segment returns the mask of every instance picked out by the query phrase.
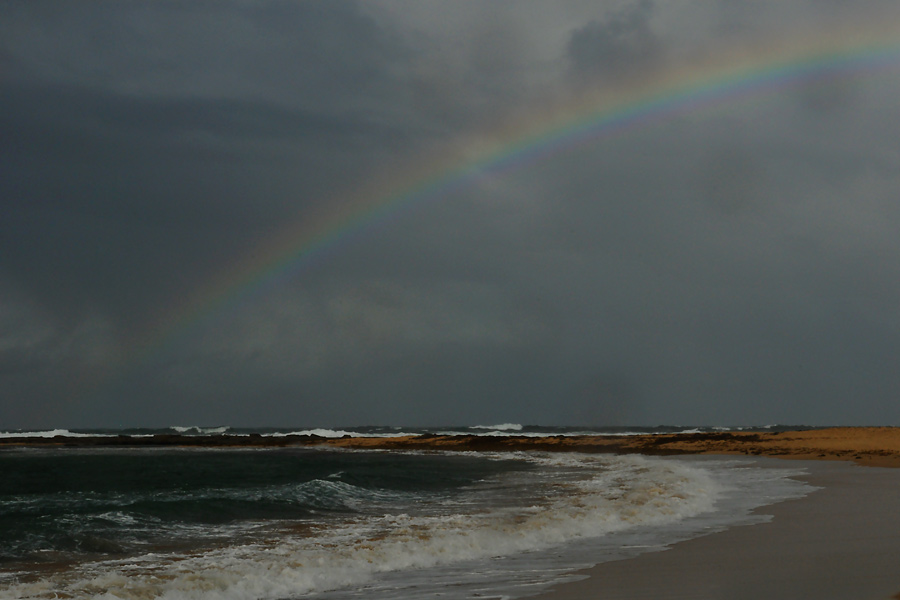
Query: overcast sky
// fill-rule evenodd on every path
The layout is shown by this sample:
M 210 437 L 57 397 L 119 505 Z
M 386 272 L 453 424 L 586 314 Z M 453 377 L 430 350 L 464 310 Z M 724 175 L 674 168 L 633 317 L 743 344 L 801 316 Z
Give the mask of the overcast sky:
M 425 161 L 490 146 L 497 131 L 541 124 L 551 107 L 580 106 L 589 98 L 647 87 L 714 60 L 818 43 L 830 48 L 851 30 L 866 38 L 900 21 L 896 0 L 602 0 L 136 1 L 5 0 L 0 5 L 0 428 L 199 425 L 290 426 L 489 424 L 900 424 L 900 58 L 840 75 L 823 73 L 777 90 L 734 99 L 569 149 L 524 167 L 490 175 L 438 199 L 413 201 L 379 226 L 347 238 L 288 277 L 184 327 L 172 319 L 187 302 L 249 263 L 269 241 L 332 213 L 366 189 L 389 189 Z

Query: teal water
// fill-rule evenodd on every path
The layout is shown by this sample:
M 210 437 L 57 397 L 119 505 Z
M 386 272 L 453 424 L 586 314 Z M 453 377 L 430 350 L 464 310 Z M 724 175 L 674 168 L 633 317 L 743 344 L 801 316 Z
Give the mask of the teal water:
M 0 451 L 0 562 L 27 561 L 43 562 L 115 556 L 160 549 L 203 547 L 220 540 L 248 534 L 240 526 L 257 528 L 262 524 L 327 518 L 327 514 L 348 515 L 384 510 L 386 504 L 435 498 L 450 498 L 466 485 L 505 470 L 528 468 L 528 463 L 457 456 L 334 452 L 300 449 L 242 450 L 138 450 L 25 450 Z

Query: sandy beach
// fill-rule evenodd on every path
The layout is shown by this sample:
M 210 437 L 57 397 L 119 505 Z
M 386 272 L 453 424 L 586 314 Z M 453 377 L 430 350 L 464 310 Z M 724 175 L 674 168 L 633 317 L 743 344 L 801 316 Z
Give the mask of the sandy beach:
M 549 440 L 501 439 L 428 439 L 437 447 L 489 446 L 536 447 L 547 450 L 659 454 L 743 455 L 798 460 L 810 474 L 803 479 L 820 488 L 806 497 L 765 507 L 758 512 L 772 517 L 768 523 L 739 527 L 680 543 L 667 550 L 598 565 L 585 573 L 587 579 L 563 585 L 538 597 L 545 600 L 632 600 L 655 599 L 690 600 L 900 600 L 900 469 L 885 467 L 900 467 L 900 429 L 887 427 L 853 427 L 767 433 L 718 433 L 645 436 L 573 438 L 560 437 Z M 338 440 L 334 444 L 357 445 L 362 441 Z M 394 441 L 398 445 L 418 443 L 412 439 Z
M 651 599 L 694 600 L 886 600 L 900 598 L 900 491 L 900 470 L 811 461 L 802 463 L 811 474 L 804 479 L 821 488 L 804 498 L 764 507 L 757 512 L 774 517 L 767 523 L 738 527 L 674 545 L 670 549 L 616 562 L 603 563 L 586 572 L 587 579 L 563 585 L 537 597 L 543 600 L 626 600 Z

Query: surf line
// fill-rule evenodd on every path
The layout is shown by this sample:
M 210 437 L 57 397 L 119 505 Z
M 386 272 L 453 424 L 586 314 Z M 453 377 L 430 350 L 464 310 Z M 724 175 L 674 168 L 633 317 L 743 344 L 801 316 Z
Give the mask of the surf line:
M 551 109 L 478 138 L 485 141 L 475 151 L 454 152 L 412 169 L 398 184 L 363 190 L 335 203 L 337 208 L 290 225 L 261 243 L 254 252 L 208 281 L 158 319 L 150 332 L 134 342 L 120 364 L 130 370 L 160 354 L 201 325 L 326 259 L 366 233 L 374 231 L 411 206 L 441 200 L 484 179 L 500 177 L 594 143 L 603 142 L 689 115 L 696 116 L 775 97 L 779 92 L 819 82 L 861 78 L 896 69 L 900 61 L 900 30 L 896 26 L 879 32 L 833 33 L 742 53 L 707 65 L 683 68 L 613 92 L 588 93 L 560 108 Z

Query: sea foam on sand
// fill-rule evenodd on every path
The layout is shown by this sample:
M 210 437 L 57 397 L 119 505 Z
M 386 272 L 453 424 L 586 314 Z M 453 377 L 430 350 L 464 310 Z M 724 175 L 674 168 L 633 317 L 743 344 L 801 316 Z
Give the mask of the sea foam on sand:
M 631 600 L 662 597 L 674 600 L 732 600 L 763 598 L 770 600 L 886 600 L 900 598 L 900 510 L 900 469 L 856 466 L 845 462 L 802 461 L 801 465 L 811 473 L 805 479 L 820 488 L 813 493 L 795 500 L 764 507 L 759 512 L 773 516 L 769 521 L 750 527 L 736 527 L 715 534 L 681 542 L 665 552 L 644 554 L 630 560 L 600 564 L 585 572 L 587 577 L 538 596 L 539 600 L 582 600 L 587 597 L 608 600 Z M 774 459 L 758 459 L 764 464 L 785 464 Z

